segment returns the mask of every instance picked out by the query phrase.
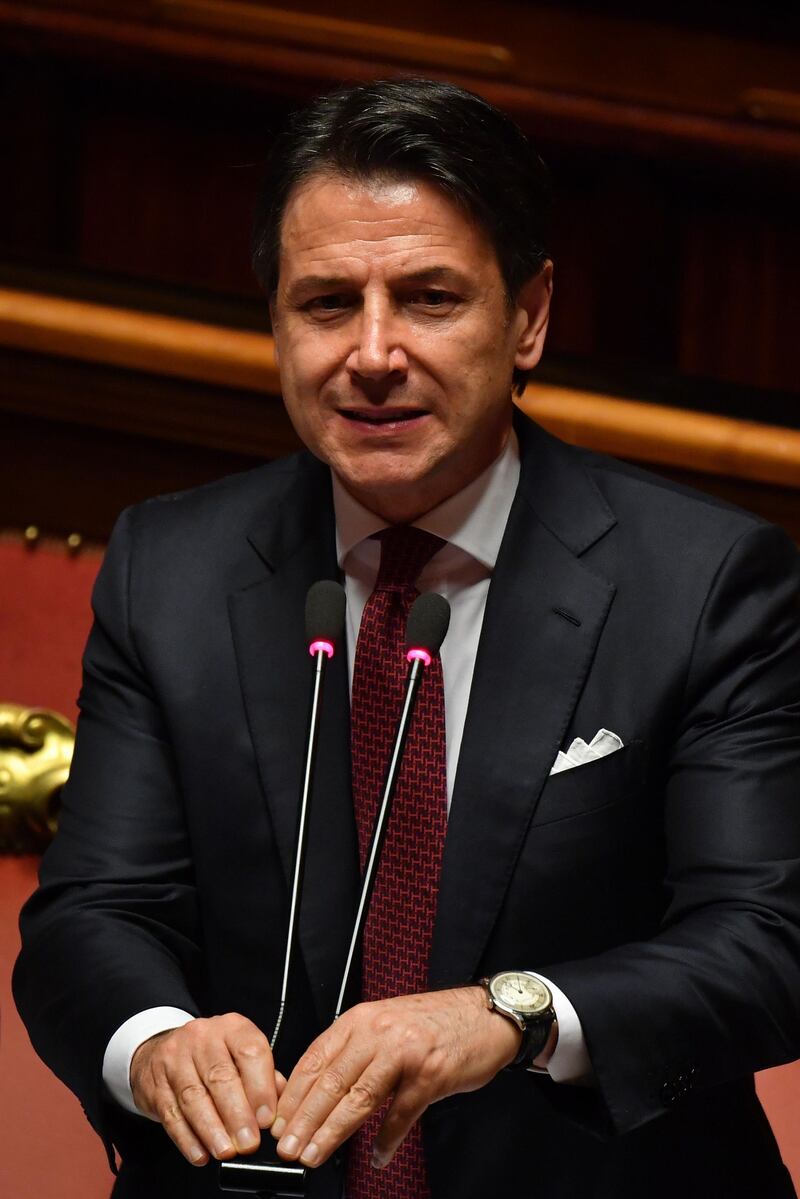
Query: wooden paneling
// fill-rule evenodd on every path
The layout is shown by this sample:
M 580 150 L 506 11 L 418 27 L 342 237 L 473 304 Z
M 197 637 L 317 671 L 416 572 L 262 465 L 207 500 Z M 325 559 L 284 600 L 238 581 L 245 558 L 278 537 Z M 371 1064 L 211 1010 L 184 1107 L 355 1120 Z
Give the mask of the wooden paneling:
M 398 59 L 409 69 L 449 75 L 480 87 L 487 95 L 540 128 L 544 120 L 563 124 L 562 130 L 643 142 L 664 139 L 712 152 L 796 163 L 800 133 L 794 121 L 798 91 L 796 44 L 783 39 L 759 40 L 713 31 L 681 28 L 665 21 L 628 20 L 571 7 L 498 0 L 491 6 L 443 0 L 435 5 L 414 0 L 403 5 L 401 22 L 393 9 L 378 10 L 367 0 L 353 0 L 335 6 L 321 2 L 265 6 L 233 0 L 156 0 L 138 3 L 73 0 L 67 8 L 54 0 L 17 4 L 0 2 L 0 26 L 37 35 L 43 47 L 70 45 L 70 53 L 130 57 L 167 58 L 249 75 L 274 91 L 312 90 L 338 79 L 365 79 L 397 69 Z
M 306 12 L 253 3 L 233 2 L 221 3 L 216 0 L 153 0 L 156 13 L 167 21 L 185 25 L 190 28 L 211 29 L 236 37 L 246 36 L 269 42 L 279 42 L 374 59 L 442 70 L 483 74 L 516 74 L 513 56 L 508 46 L 421 32 L 374 21 L 350 20 L 320 12 Z M 369 16 L 376 16 L 373 7 Z
M 30 269 L 44 290 L 117 298 L 100 321 L 97 304 L 38 323 L 18 295 L 6 317 L 22 340 L 6 342 L 7 411 L 77 427 L 235 456 L 279 453 L 296 443 L 279 404 L 268 342 L 250 331 L 265 326 L 265 308 L 249 269 L 248 233 L 260 163 L 274 129 L 295 101 L 339 79 L 365 79 L 403 66 L 453 77 L 506 106 L 532 134 L 554 172 L 558 200 L 552 242 L 557 284 L 546 362 L 564 388 L 527 397 L 554 430 L 674 471 L 691 469 L 718 488 L 755 486 L 755 504 L 782 512 L 794 499 L 794 467 L 781 450 L 763 451 L 759 419 L 782 425 L 781 446 L 800 425 L 800 346 L 796 279 L 800 270 L 800 126 L 794 125 L 800 41 L 773 28 L 758 38 L 718 10 L 713 22 L 687 18 L 661 4 L 657 20 L 612 4 L 567 5 L 410 0 L 399 9 L 376 10 L 367 0 L 297 0 L 271 6 L 244 0 L 39 0 L 21 5 L 0 0 L 1 131 L 8 139 L 13 167 L 0 194 L 0 280 Z M 699 408 L 695 418 L 624 404 L 613 383 L 629 369 L 639 384 L 627 393 Z M 707 423 L 704 407 L 725 415 L 724 385 L 733 384 L 730 414 L 756 424 Z M 158 310 L 181 318 L 201 310 L 210 330 L 158 323 Z M 147 293 L 152 321 L 135 311 Z
M 753 386 L 800 391 L 800 229 L 797 202 L 755 189 L 736 188 L 731 179 L 729 189 L 697 198 L 686 222 L 677 323 L 681 331 L 678 364 L 681 373 L 706 376 Z
M 703 378 L 784 393 L 780 422 L 800 425 L 800 346 L 796 279 L 800 265 L 796 213 L 800 208 L 800 127 L 793 124 L 800 58 L 798 37 L 750 36 L 718 16 L 712 26 L 661 20 L 598 13 L 602 5 L 563 6 L 499 0 L 494 4 L 410 1 L 399 10 L 376 10 L 364 0 L 274 5 L 204 0 L 80 0 L 15 4 L 0 0 L 0 66 L 4 89 L 0 128 L 12 147 L 9 183 L 0 193 L 0 256 L 54 271 L 95 272 L 98 277 L 256 302 L 257 290 L 249 269 L 248 231 L 261 160 L 276 124 L 295 100 L 339 80 L 365 78 L 399 69 L 392 45 L 412 68 L 452 76 L 506 106 L 533 136 L 553 170 L 558 198 L 552 244 L 556 265 L 556 295 L 548 354 L 591 367 L 599 378 L 627 362 L 655 376 Z M 487 75 L 476 58 L 448 58 L 454 41 L 484 48 L 503 70 Z M 490 48 L 506 46 L 514 52 L 507 60 Z
M 605 5 L 525 3 L 520 0 L 496 0 L 490 7 L 456 0 L 408 0 L 400 7 L 377 8 L 368 0 L 288 0 L 277 6 L 246 0 L 138 0 L 36 0 L 23 4 L 3 3 L 0 18 L 30 29 L 57 30 L 63 35 L 102 38 L 174 53 L 215 52 L 201 37 L 209 30 L 221 35 L 216 52 L 221 59 L 238 50 L 243 56 L 265 46 L 300 47 L 323 58 L 363 59 L 372 65 L 396 62 L 454 73 L 491 73 L 538 88 L 635 104 L 663 110 L 782 124 L 797 123 L 796 43 L 773 28 L 772 38 L 743 37 L 733 21 L 718 20 L 709 26 L 683 22 L 673 9 L 638 20 L 603 11 Z M 287 73 L 301 64 L 290 57 L 283 68 Z
M 156 91 L 144 108 L 132 95 L 116 92 L 114 109 L 106 111 L 91 107 L 91 96 L 83 99 L 82 169 L 77 184 L 76 258 L 90 269 L 213 290 L 256 295 L 258 290 L 250 269 L 249 241 L 253 203 L 267 138 L 255 129 L 241 135 L 211 105 L 198 109 L 182 105 L 167 109 L 169 97 Z
M 0 413 L 3 454 L 20 466 L 0 471 L 0 528 L 23 529 L 33 524 L 48 535 L 64 537 L 74 532 L 91 541 L 105 543 L 122 508 L 150 497 L 194 487 L 250 468 L 259 461 L 251 455 L 239 454 L 105 428 L 7 412 Z

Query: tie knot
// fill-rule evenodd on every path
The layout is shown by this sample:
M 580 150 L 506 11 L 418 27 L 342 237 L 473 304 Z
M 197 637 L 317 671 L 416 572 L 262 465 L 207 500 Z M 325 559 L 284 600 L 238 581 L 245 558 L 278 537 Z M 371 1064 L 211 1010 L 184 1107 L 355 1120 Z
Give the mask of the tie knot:
M 445 542 L 435 535 L 412 526 L 391 526 L 376 535 L 381 543 L 381 559 L 375 588 L 385 590 L 413 587 L 426 564 Z

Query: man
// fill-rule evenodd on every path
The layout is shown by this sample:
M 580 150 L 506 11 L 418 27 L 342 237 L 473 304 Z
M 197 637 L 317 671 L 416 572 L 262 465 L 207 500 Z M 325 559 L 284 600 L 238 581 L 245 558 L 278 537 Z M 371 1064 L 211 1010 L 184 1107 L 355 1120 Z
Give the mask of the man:
M 38 1050 L 80 1097 L 94 1125 L 122 1156 L 115 1196 L 214 1195 L 218 1184 L 211 1160 L 253 1151 L 263 1131 L 283 1158 L 311 1166 L 311 1194 L 448 1198 L 505 1194 L 598 1197 L 794 1195 L 752 1086 L 752 1071 L 796 1055 L 800 1022 L 800 826 L 796 815 L 800 730 L 797 554 L 783 534 L 754 517 L 604 458 L 564 446 L 513 413 L 511 397 L 541 358 L 552 280 L 543 240 L 547 188 L 540 163 L 514 124 L 476 97 L 444 84 L 410 80 L 358 87 L 324 97 L 296 116 L 275 149 L 256 231 L 256 267 L 269 292 L 285 405 L 310 453 L 122 515 L 95 593 L 96 624 L 86 652 L 81 725 L 58 838 L 42 866 L 42 888 L 26 908 L 15 991 Z M 432 819 L 424 841 L 433 865 L 386 882 L 363 950 L 364 1001 L 329 1026 L 351 925 L 369 805 L 363 737 L 381 593 L 439 589 L 453 605 L 439 686 L 447 714 L 429 714 L 439 791 L 412 779 L 395 814 L 401 868 L 415 851 L 412 818 Z M 301 924 L 301 952 L 276 1068 L 267 1041 L 278 999 L 306 705 L 302 605 L 310 583 L 342 576 L 348 597 L 347 649 L 330 666 Z M 414 525 L 429 536 L 410 583 L 388 581 L 390 549 Z M 400 983 L 417 942 L 424 945 L 420 986 Z M 405 885 L 414 889 L 420 935 L 408 937 Z

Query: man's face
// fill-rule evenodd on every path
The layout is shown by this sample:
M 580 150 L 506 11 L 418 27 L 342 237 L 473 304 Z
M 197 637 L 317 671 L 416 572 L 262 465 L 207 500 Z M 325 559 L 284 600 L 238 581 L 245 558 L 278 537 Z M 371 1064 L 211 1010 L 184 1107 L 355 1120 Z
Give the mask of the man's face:
M 480 227 L 434 187 L 421 181 L 354 181 L 337 174 L 319 174 L 298 187 L 287 203 L 282 229 L 279 285 L 272 312 L 284 399 L 291 419 L 302 441 L 334 470 L 347 490 L 366 507 L 393 523 L 413 520 L 473 481 L 499 454 L 508 436 L 512 416 L 511 381 L 514 364 L 528 370 L 539 358 L 546 326 L 550 287 L 549 267 L 524 290 L 519 302 L 510 307 L 493 247 Z

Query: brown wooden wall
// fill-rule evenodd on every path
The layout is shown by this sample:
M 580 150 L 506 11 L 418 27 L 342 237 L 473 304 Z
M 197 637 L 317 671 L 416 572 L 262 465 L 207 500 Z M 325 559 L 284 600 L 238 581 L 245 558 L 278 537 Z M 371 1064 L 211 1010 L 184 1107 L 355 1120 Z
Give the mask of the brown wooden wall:
M 260 162 L 276 124 L 293 104 L 332 83 L 409 70 L 453 78 L 506 107 L 530 133 L 553 170 L 558 201 L 552 245 L 556 266 L 556 298 L 548 350 L 540 375 L 545 382 L 795 428 L 800 427 L 800 347 L 797 284 L 800 262 L 800 18 L 763 5 L 682 4 L 548 3 L 411 0 L 379 10 L 366 0 L 289 0 L 278 6 L 243 0 L 0 0 L 0 135 L 8 168 L 0 194 L 0 285 L 198 319 L 223 327 L 266 330 L 266 313 L 248 264 L 249 222 Z M 55 388 L 68 400 L 85 392 L 103 395 L 110 411 L 167 392 L 180 407 L 191 403 L 192 384 L 44 357 L 13 346 L 4 352 L 0 412 L 7 444 L 32 467 L 0 485 L 0 525 L 57 515 L 103 533 L 113 505 L 250 464 L 253 457 L 224 447 L 134 433 L 122 423 L 71 416 L 68 429 L 42 402 Z M 794 512 L 794 494 L 767 496 L 733 476 L 711 486 L 768 512 Z M 196 385 L 199 404 L 226 404 L 225 388 Z M 291 443 L 285 427 L 275 422 L 268 455 Z M 669 467 L 706 481 L 690 461 Z

